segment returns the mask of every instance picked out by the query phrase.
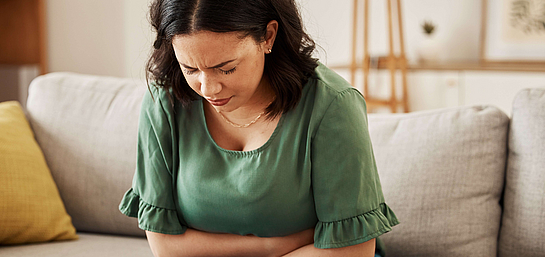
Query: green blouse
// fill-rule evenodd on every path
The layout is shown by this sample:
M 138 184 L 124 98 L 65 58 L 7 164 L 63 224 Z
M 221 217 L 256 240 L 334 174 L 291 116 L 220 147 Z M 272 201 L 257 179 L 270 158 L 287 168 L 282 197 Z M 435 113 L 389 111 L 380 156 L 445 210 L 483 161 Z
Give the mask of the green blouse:
M 210 232 L 246 235 L 251 234 L 262 237 L 284 236 L 315 227 L 314 246 L 318 248 L 338 248 L 357 244 L 376 238 L 398 224 L 396 216 L 385 203 L 378 175 L 368 130 L 365 101 L 363 95 L 337 74 L 320 64 L 303 89 L 302 97 L 296 108 L 282 115 L 272 135 L 264 145 L 252 151 L 234 151 L 221 148 L 214 141 L 208 131 L 203 110 L 203 100 L 197 100 L 187 109 L 177 105 L 171 107 L 163 89 L 152 89 L 155 101 L 148 92 L 143 99 L 138 129 L 137 162 L 132 188 L 127 191 L 119 207 L 122 213 L 131 217 L 137 217 L 141 229 L 164 234 L 182 234 L 189 228 Z

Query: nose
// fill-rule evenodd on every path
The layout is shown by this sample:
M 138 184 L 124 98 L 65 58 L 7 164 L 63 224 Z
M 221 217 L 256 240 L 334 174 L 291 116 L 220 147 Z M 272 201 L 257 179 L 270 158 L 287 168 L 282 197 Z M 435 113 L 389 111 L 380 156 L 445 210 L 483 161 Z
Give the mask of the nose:
M 222 90 L 222 86 L 220 82 L 211 75 L 204 73 L 206 72 L 201 72 L 199 80 L 200 84 L 200 90 L 203 96 L 208 98 L 212 98 L 216 95 Z

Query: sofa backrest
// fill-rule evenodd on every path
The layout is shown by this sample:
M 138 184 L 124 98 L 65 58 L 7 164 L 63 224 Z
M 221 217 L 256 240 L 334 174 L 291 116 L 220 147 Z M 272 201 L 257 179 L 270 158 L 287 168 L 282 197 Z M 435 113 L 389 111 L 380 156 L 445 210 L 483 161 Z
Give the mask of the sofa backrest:
M 499 244 L 499 256 L 504 257 L 514 256 L 545 257 L 545 89 L 526 89 L 518 93 L 514 98 L 508 145 L 509 150 L 504 201 L 504 209 Z
M 483 257 L 496 256 L 501 214 L 500 201 L 504 180 L 506 157 L 506 146 L 509 118 L 497 108 L 488 106 L 474 106 L 453 108 L 405 114 L 369 114 L 369 129 L 385 199 L 396 214 L 401 223 L 391 231 L 381 236 L 385 244 L 387 257 L 408 256 L 462 256 Z
M 70 73 L 52 73 L 36 78 L 30 85 L 27 106 L 27 116 L 56 183 L 68 213 L 71 217 L 75 227 L 79 231 L 143 236 L 144 232 L 138 229 L 136 219 L 128 218 L 118 211 L 118 206 L 125 191 L 130 188 L 135 167 L 137 126 L 142 97 L 147 89 L 143 82 L 127 79 L 82 75 Z

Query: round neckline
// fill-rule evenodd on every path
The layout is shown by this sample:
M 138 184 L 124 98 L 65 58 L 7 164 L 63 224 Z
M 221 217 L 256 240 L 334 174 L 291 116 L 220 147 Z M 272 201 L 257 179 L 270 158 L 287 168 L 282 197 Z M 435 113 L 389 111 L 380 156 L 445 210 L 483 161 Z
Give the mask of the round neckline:
M 285 116 L 284 112 L 281 116 L 273 132 L 267 141 L 262 145 L 256 149 L 251 150 L 247 151 L 243 151 L 229 150 L 222 147 L 217 144 L 211 135 L 206 121 L 206 117 L 204 111 L 204 101 L 202 98 L 200 106 L 199 104 L 201 121 L 204 127 L 209 140 L 210 140 L 215 147 L 221 151 L 231 154 L 242 155 L 249 155 L 260 152 L 266 149 L 272 142 L 278 133 L 284 121 Z

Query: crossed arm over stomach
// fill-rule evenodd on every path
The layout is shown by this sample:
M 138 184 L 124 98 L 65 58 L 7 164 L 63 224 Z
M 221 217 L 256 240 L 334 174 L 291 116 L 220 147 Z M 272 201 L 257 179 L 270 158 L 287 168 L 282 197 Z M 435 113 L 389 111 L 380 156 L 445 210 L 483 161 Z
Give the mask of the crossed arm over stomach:
M 269 237 L 245 236 L 230 234 L 222 234 L 208 233 L 192 229 L 188 229 L 184 234 L 176 235 L 169 235 L 145 231 L 152 251 L 155 257 L 174 257 L 197 256 L 235 256 L 270 257 L 285 256 L 289 257 L 306 256 L 373 256 L 375 248 L 375 241 L 374 239 L 364 243 L 347 247 L 331 249 L 318 249 L 313 246 L 314 229 L 310 229 L 283 237 Z

